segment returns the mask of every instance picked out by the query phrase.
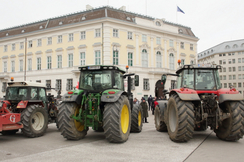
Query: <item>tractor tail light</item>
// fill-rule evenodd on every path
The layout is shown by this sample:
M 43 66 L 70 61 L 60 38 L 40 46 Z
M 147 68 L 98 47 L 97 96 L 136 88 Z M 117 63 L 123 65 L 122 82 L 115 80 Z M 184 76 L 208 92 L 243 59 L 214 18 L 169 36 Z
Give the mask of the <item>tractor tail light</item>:
M 71 91 L 69 91 L 68 94 L 73 94 L 73 92 Z
M 110 91 L 107 93 L 111 94 L 115 94 L 115 91 Z

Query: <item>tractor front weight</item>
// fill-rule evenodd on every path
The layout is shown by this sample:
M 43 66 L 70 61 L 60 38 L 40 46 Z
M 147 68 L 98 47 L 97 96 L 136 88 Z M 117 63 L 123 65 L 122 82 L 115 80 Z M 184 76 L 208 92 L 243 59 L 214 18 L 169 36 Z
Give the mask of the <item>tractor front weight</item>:
M 92 127 L 93 130 L 98 130 L 99 124 L 103 123 L 102 122 L 102 114 L 100 108 L 101 96 L 98 92 L 97 94 L 89 93 L 88 95 L 84 94 L 83 93 L 82 99 L 81 106 L 79 110 L 79 114 L 75 115 L 72 115 L 71 118 L 75 119 L 75 120 L 84 124 L 84 128 L 87 129 L 88 127 Z

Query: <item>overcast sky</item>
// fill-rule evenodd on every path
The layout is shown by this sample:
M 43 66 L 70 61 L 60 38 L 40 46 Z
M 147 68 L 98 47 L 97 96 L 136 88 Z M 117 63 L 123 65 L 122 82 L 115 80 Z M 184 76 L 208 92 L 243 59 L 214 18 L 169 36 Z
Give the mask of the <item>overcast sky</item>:
M 244 39 L 244 0 L 85 0 L 12 0 L 0 0 L 0 30 L 7 28 L 45 19 L 85 10 L 87 4 L 88 4 L 96 8 L 108 5 L 115 8 L 119 8 L 122 6 L 126 6 L 126 10 L 132 12 L 150 16 L 156 18 L 165 18 L 166 21 L 176 23 L 190 27 L 195 35 L 200 39 L 198 42 L 198 53 L 226 41 Z M 186 13 L 184 14 L 176 11 L 177 5 Z

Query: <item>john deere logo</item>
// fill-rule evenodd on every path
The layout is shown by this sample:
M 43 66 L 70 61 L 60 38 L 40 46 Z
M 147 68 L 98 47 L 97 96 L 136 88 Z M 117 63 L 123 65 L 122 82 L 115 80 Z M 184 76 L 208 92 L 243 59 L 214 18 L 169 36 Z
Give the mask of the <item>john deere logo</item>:
M 10 121 L 14 123 L 15 123 L 15 119 L 16 119 L 15 115 L 11 115 L 10 117 Z

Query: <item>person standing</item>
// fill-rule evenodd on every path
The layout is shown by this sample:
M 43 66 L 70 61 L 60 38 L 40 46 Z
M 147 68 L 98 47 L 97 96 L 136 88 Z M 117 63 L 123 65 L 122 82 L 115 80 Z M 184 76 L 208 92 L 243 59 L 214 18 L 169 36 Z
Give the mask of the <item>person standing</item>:
M 148 115 L 148 105 L 145 99 L 146 98 L 142 98 L 142 102 L 139 104 L 142 106 L 143 118 L 143 122 L 145 119 L 145 123 L 148 123 L 147 119 Z
M 157 97 L 155 96 L 155 98 L 153 99 L 153 101 L 152 101 L 152 108 L 151 109 L 152 109 L 152 115 L 154 115 L 154 111 L 156 106 L 155 103 L 158 104 L 156 100 L 157 100 Z M 155 102 L 156 101 L 156 102 Z
M 152 107 L 152 101 L 153 99 L 151 95 L 150 96 L 148 99 L 148 104 L 149 106 L 148 107 L 150 112 L 150 107 L 152 110 L 151 105 Z

